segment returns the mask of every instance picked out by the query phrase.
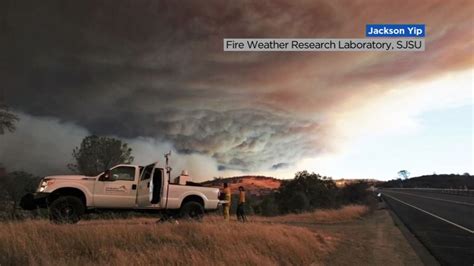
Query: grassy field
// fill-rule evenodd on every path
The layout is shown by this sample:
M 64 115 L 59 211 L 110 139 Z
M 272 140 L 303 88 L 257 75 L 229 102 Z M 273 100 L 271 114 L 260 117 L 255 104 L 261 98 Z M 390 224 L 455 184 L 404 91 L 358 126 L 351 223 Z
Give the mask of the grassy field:
M 139 218 L 123 220 L 97 220 L 83 221 L 75 225 L 55 225 L 43 220 L 4 223 L 0 225 L 0 265 L 88 265 L 92 264 L 109 265 L 149 265 L 154 264 L 165 265 L 235 265 L 239 264 L 252 265 L 321 265 L 329 263 L 340 247 L 344 247 L 343 240 L 347 235 L 315 227 L 320 223 L 326 226 L 351 223 L 368 218 L 362 218 L 369 210 L 363 206 L 348 206 L 339 210 L 319 211 L 314 213 L 267 218 L 261 217 L 251 217 L 251 222 L 243 224 L 236 221 L 224 222 L 217 216 L 208 216 L 201 222 L 158 223 L 152 218 Z M 309 224 L 311 226 L 300 226 L 299 223 Z
M 264 218 L 263 220 L 268 220 L 276 222 L 287 223 L 297 222 L 300 223 L 307 223 L 311 224 L 316 223 L 327 223 L 331 224 L 354 220 L 363 216 L 368 213 L 368 208 L 364 206 L 356 205 L 349 205 L 341 209 L 331 210 L 318 210 L 314 212 L 305 213 L 299 214 L 291 214 L 280 216 L 268 218 Z

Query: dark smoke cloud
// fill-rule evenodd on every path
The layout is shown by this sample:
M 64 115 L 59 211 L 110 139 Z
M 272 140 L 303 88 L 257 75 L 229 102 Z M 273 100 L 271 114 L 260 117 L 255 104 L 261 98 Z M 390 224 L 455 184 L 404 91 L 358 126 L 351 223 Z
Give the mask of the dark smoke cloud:
M 179 152 L 186 153 L 192 153 L 196 152 L 209 155 L 217 160 L 226 169 L 246 170 L 251 169 L 269 169 L 274 164 L 284 161 L 291 163 L 300 158 L 317 154 L 322 141 L 323 135 L 317 124 L 311 121 L 296 120 L 284 115 L 250 109 L 248 110 L 237 110 L 218 112 L 208 110 L 182 114 L 178 124 L 175 119 L 158 121 L 158 126 L 166 132 L 165 138 L 172 141 Z M 174 110 L 175 114 L 180 112 Z
M 290 166 L 290 164 L 286 163 L 276 163 L 278 164 L 274 164 L 271 168 L 272 170 L 276 170 L 286 168 Z
M 0 40 L 2 90 L 8 103 L 17 110 L 35 116 L 47 116 L 74 123 L 96 134 L 114 135 L 125 138 L 149 137 L 171 143 L 182 153 L 197 153 L 217 159 L 219 169 L 247 170 L 280 168 L 306 156 L 312 156 L 332 147 L 327 133 L 332 124 L 324 118 L 342 103 L 356 98 L 369 99 L 389 89 L 388 85 L 406 80 L 425 79 L 444 72 L 472 67 L 473 59 L 464 55 L 472 53 L 472 24 L 473 1 L 345 1 L 240 1 L 236 2 L 158 1 L 141 0 L 137 1 L 3 1 L 0 10 L 2 34 Z M 349 38 L 363 37 L 365 23 L 408 23 L 427 23 L 428 31 L 427 52 L 420 53 L 223 53 L 222 39 L 226 37 L 284 37 L 315 38 L 320 37 Z

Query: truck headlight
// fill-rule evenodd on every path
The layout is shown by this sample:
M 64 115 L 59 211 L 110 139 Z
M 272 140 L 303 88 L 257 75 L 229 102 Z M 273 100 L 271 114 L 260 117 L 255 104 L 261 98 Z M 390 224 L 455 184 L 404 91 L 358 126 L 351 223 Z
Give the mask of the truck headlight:
M 43 192 L 48 186 L 53 184 L 54 182 L 54 180 L 50 179 L 43 179 L 40 184 L 39 191 L 39 192 Z

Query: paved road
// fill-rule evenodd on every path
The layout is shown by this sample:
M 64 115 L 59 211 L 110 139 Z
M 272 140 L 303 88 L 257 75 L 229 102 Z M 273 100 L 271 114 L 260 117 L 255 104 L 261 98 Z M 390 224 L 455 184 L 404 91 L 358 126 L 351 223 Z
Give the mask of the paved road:
M 412 190 L 393 190 L 385 189 L 381 191 L 385 200 L 403 222 L 428 249 L 439 262 L 443 265 L 474 265 L 474 197 L 452 195 L 433 192 L 427 192 Z

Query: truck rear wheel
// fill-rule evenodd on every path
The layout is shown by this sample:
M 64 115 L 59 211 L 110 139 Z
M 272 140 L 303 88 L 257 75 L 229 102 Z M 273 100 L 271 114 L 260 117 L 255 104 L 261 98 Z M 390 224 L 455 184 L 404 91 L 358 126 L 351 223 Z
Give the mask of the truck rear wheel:
M 79 198 L 72 196 L 61 196 L 55 200 L 50 204 L 49 209 L 50 220 L 55 223 L 63 223 L 72 224 L 78 222 L 85 211 L 85 207 L 83 203 Z
M 181 218 L 190 219 L 201 220 L 204 215 L 204 210 L 203 206 L 199 203 L 194 201 L 189 201 L 184 204 L 181 208 L 180 212 L 180 216 Z

